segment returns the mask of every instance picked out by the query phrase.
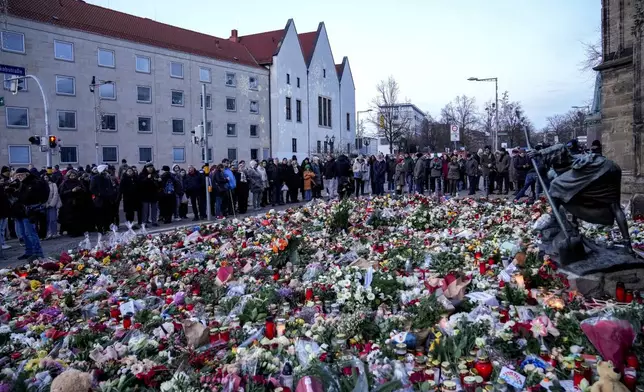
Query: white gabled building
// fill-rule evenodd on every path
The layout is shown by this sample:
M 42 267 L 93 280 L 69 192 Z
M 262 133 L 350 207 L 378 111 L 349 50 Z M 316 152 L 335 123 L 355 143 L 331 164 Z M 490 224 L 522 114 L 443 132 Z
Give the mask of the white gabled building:
M 344 58 L 342 64 L 335 64 L 324 22 L 320 23 L 316 31 L 298 34 L 293 20 L 289 20 L 284 29 L 239 37 L 237 31 L 233 30 L 230 39 L 245 46 L 261 66 L 267 67 L 270 72 L 270 90 L 271 155 L 280 158 L 289 158 L 295 155 L 299 161 L 309 156 L 331 152 L 351 152 L 355 141 L 355 89 L 348 58 Z

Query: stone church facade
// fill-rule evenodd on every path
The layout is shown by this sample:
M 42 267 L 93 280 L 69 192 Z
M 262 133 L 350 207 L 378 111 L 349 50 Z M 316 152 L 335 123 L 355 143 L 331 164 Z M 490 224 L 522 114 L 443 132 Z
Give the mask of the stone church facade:
M 600 73 L 601 87 L 601 138 L 604 154 L 619 164 L 623 172 L 622 193 L 644 193 L 644 127 L 643 116 L 644 104 L 642 100 L 642 22 L 644 18 L 644 0 L 602 0 L 602 48 L 603 62 L 594 69 Z

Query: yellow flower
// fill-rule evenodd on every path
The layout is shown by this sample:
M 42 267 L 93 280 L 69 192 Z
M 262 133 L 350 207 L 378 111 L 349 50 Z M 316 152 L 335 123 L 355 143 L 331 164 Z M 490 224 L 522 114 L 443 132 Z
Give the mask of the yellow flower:
M 106 256 L 102 261 L 103 265 L 107 266 L 108 264 L 109 266 L 110 260 L 110 256 Z
M 142 270 L 142 266 L 141 265 L 137 265 L 136 267 L 136 271 L 139 272 Z
M 79 270 L 77 271 L 82 271 L 84 268 L 85 267 L 84 264 L 79 264 L 77 268 Z
M 176 280 L 180 275 L 179 273 L 175 272 L 173 275 L 173 276 Z
M 42 283 L 36 280 L 32 280 L 31 279 L 30 284 L 31 289 L 35 291 L 35 290 L 39 289 L 42 285 Z

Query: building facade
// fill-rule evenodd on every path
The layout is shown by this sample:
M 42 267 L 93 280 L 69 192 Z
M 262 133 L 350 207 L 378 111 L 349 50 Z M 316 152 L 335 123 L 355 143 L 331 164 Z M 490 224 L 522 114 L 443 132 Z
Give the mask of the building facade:
M 202 122 L 202 84 L 207 85 L 205 99 L 209 145 L 208 158 L 217 162 L 223 159 L 261 159 L 309 155 L 311 146 L 318 147 L 310 136 L 310 119 L 318 119 L 318 97 L 310 94 L 310 83 L 317 85 L 319 80 L 312 78 L 293 22 L 289 21 L 274 47 L 282 46 L 275 58 L 269 53 L 270 63 L 234 32 L 228 40 L 183 29 L 73 0 L 10 0 L 6 28 L 2 30 L 1 64 L 22 68 L 39 79 L 48 103 L 49 131 L 61 141 L 51 163 L 81 165 L 96 163 L 119 163 L 123 158 L 133 165 L 151 161 L 158 165 L 183 164 L 202 165 L 205 151 L 201 145 L 193 144 L 191 131 Z M 0 164 L 45 166 L 46 158 L 39 146 L 29 144 L 30 136 L 45 136 L 45 113 L 40 91 L 33 80 L 26 80 L 24 90 L 13 96 L 8 90 L 10 84 L 5 81 L 5 107 L 0 109 Z M 335 103 L 338 122 L 328 129 L 339 131 L 340 82 L 331 56 L 329 79 L 335 81 Z M 330 61 L 328 55 L 314 48 L 311 53 L 318 64 Z M 355 102 L 353 89 L 347 101 Z M 287 108 L 287 97 L 291 99 L 291 109 Z M 309 105 L 311 95 L 316 104 Z
M 415 105 L 410 103 L 391 105 L 385 107 L 381 107 L 381 111 L 386 112 L 388 117 L 391 114 L 393 122 L 399 121 L 405 124 L 410 135 L 417 135 L 421 130 L 423 119 L 425 119 L 427 115 Z M 378 145 L 378 151 L 384 154 L 390 154 L 390 148 L 388 140 L 384 137 L 380 137 Z M 398 146 L 394 146 L 393 151 L 398 151 Z

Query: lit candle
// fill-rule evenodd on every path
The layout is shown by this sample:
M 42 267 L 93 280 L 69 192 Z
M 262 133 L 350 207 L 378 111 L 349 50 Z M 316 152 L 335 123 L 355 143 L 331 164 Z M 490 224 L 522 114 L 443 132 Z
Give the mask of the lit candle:
M 523 289 L 525 289 L 525 283 L 524 276 L 521 274 L 515 274 L 513 277 L 516 283 L 518 288 Z
M 270 340 L 274 338 L 275 336 L 275 324 L 272 317 L 268 316 L 270 317 L 266 318 L 265 325 L 265 337 Z
M 276 325 L 277 332 L 277 336 L 283 336 L 285 333 L 286 324 L 285 319 L 281 318 L 280 318 L 278 319 L 277 320 L 277 327 Z
M 625 286 L 623 282 L 618 282 L 616 286 L 616 292 L 615 296 L 617 301 L 620 302 L 625 302 L 625 296 L 626 298 L 625 291 Z

